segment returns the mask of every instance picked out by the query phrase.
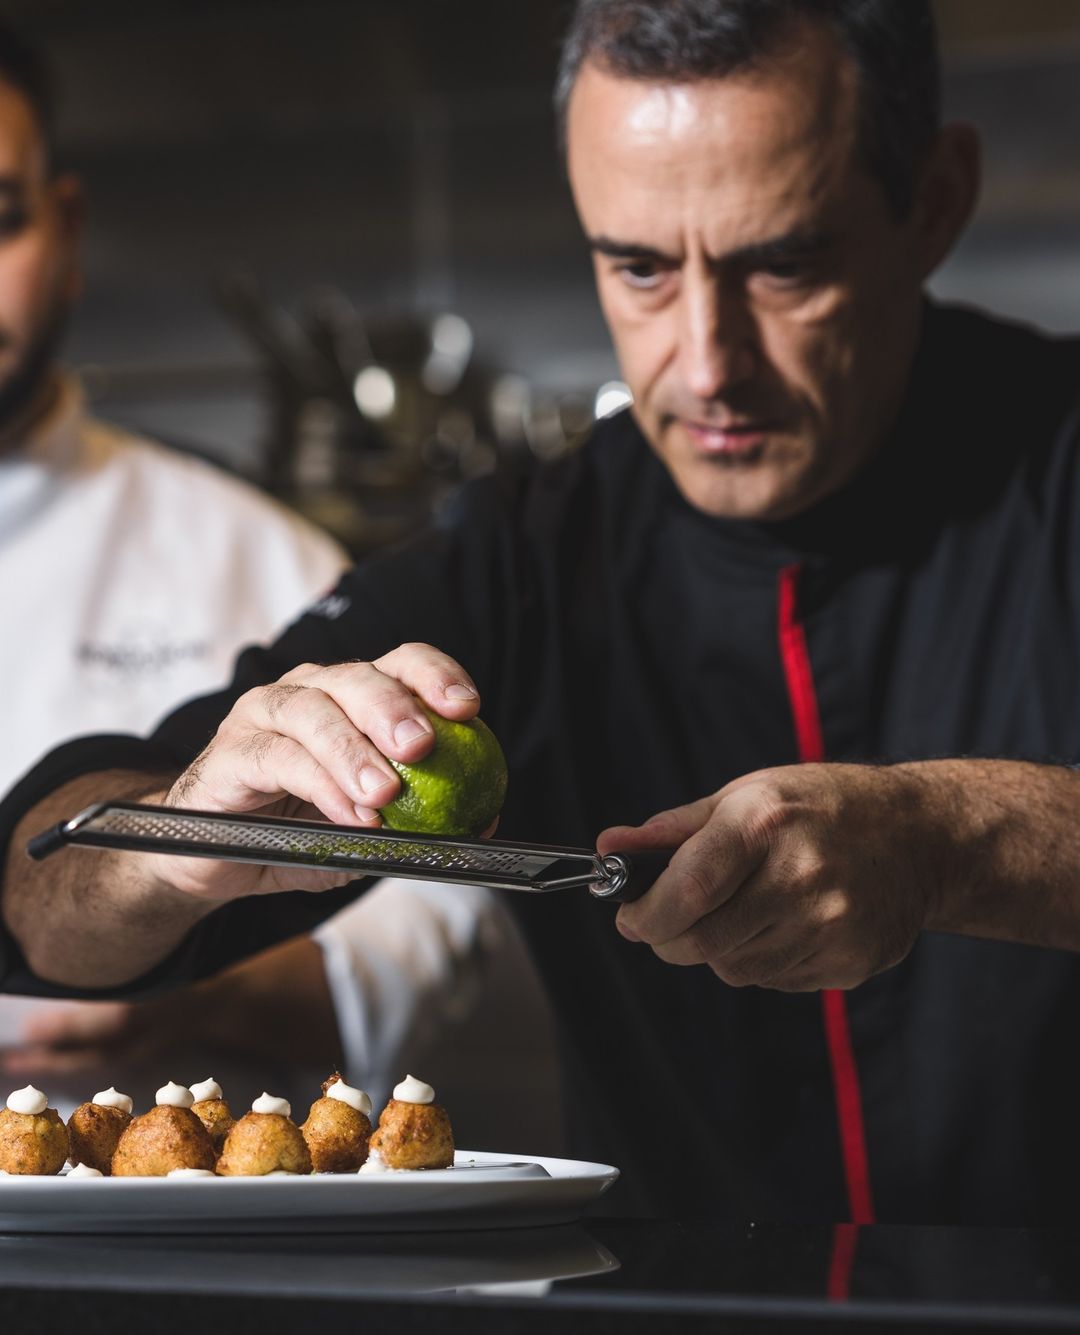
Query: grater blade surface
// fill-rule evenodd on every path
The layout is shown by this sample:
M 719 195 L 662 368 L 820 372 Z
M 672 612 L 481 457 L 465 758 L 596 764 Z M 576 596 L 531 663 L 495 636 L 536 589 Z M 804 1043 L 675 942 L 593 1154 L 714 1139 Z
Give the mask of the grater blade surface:
M 467 840 L 358 829 L 319 822 L 199 812 L 126 803 L 110 803 L 89 808 L 56 830 L 60 842 L 133 851 L 155 852 L 326 870 L 345 869 L 359 876 L 395 875 L 420 879 L 452 880 L 518 890 L 545 891 L 604 880 L 604 869 L 596 855 L 587 850 L 539 846 L 520 846 L 492 840 Z

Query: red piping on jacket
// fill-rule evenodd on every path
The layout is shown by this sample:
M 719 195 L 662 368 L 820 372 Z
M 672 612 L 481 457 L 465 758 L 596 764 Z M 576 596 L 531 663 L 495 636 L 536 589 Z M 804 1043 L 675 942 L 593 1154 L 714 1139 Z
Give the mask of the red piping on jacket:
M 829 1272 L 827 1280 L 826 1295 L 830 1301 L 841 1302 L 846 1301 L 850 1295 L 851 1279 L 858 1239 L 859 1225 L 848 1223 L 834 1224 Z
M 844 992 L 827 989 L 821 993 L 826 1041 L 829 1054 L 851 1222 L 856 1225 L 873 1223 L 874 1217 L 860 1088 Z M 825 757 L 823 737 L 804 627 L 799 617 L 798 596 L 800 567 L 794 564 L 780 571 L 778 623 L 780 653 L 795 725 L 799 757 L 801 762 L 821 762 Z M 830 1297 L 846 1297 L 847 1279 L 837 1273 L 836 1256 L 829 1280 Z M 847 1271 L 854 1256 L 854 1239 L 842 1249 L 848 1254 Z

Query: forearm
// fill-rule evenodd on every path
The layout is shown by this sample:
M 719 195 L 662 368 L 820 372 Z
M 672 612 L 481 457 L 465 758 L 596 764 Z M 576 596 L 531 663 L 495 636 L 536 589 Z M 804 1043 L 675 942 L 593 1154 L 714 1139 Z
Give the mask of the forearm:
M 323 952 L 308 934 L 284 942 L 190 989 L 203 1033 L 223 1050 L 280 1062 L 324 1068 L 327 1073 L 342 1066 L 342 1050 L 334 1008 L 323 964 Z
M 933 827 L 941 849 L 941 877 L 932 889 L 925 928 L 1080 952 L 1080 774 L 1064 767 L 998 760 L 943 760 L 900 766 L 920 784 L 934 813 Z
M 37 864 L 25 853 L 27 839 L 102 797 L 160 801 L 168 781 L 142 773 L 109 772 L 86 775 L 58 789 L 29 812 L 15 829 L 5 863 L 2 907 L 4 923 L 19 944 L 32 971 L 46 981 L 92 990 L 120 985 L 142 975 L 165 958 L 189 930 L 214 907 L 213 903 L 190 898 L 155 878 L 152 860 L 129 854 L 73 848 Z

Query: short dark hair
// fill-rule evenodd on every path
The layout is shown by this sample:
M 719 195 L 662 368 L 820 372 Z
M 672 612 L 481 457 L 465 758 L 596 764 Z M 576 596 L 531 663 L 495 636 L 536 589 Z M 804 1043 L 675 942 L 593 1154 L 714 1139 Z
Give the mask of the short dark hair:
M 555 95 L 561 142 L 565 145 L 566 113 L 572 89 L 585 62 L 618 76 L 666 82 L 687 82 L 722 77 L 757 66 L 774 50 L 795 21 L 808 20 L 828 26 L 854 62 L 860 82 L 861 147 L 867 167 L 882 184 L 896 216 L 904 217 L 912 206 L 919 167 L 941 124 L 940 68 L 936 32 L 930 0 L 578 0 L 562 49 Z
M 39 126 L 45 150 L 47 163 L 52 163 L 54 150 L 55 126 L 55 86 L 51 70 L 43 53 L 22 33 L 6 20 L 0 19 L 0 81 L 7 84 L 21 94 L 29 105 Z

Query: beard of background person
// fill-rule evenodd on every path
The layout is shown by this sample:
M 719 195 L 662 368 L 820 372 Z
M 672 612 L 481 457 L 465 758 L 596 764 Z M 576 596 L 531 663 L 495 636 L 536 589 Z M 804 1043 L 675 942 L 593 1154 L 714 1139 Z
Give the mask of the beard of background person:
M 68 326 L 70 308 L 67 302 L 58 299 L 42 326 L 23 349 L 13 367 L 0 377 L 0 453 L 10 447 L 50 406 L 55 395 L 56 365 L 58 353 Z M 0 328 L 0 353 L 8 347 L 11 335 Z

